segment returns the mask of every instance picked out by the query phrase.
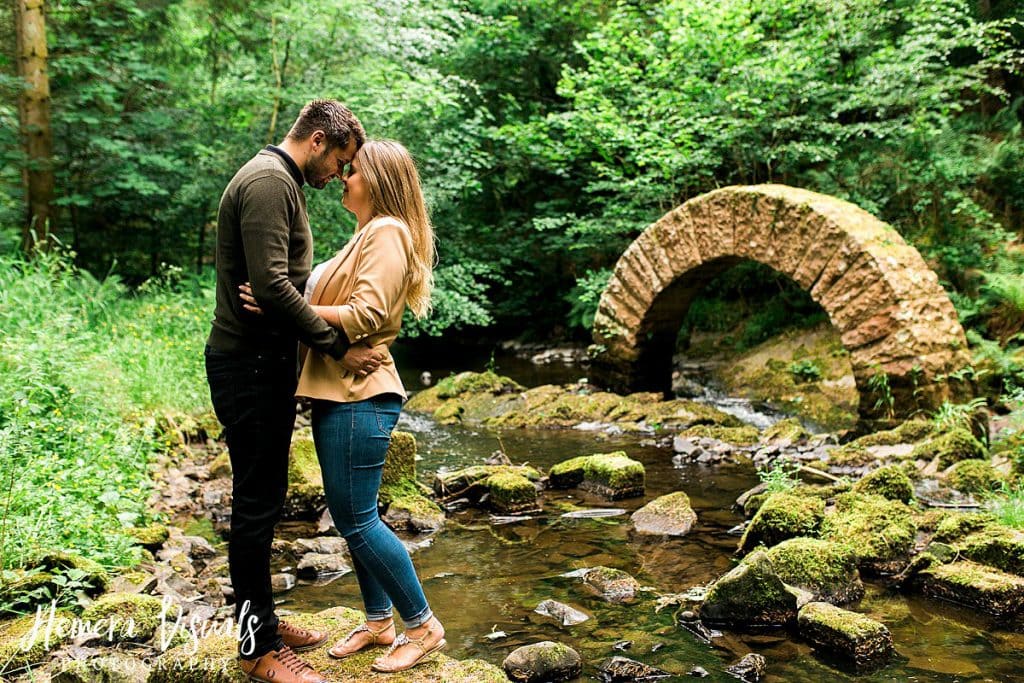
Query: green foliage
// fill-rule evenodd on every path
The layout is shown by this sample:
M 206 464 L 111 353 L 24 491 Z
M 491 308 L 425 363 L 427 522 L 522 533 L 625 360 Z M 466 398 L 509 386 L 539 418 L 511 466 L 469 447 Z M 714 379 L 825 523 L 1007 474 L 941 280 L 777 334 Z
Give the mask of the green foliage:
M 138 549 L 124 527 L 145 523 L 152 515 L 146 503 L 152 484 L 147 466 L 154 444 L 153 434 L 141 418 L 144 413 L 156 409 L 193 410 L 207 404 L 202 365 L 202 345 L 212 302 L 207 291 L 186 295 L 152 285 L 148 294 L 130 297 L 116 278 L 97 279 L 69 265 L 67 255 L 39 255 L 31 262 L 9 257 L 0 258 L 0 396 L 0 510 L 0 567 L 15 567 L 40 550 L 63 549 L 79 552 L 110 566 L 136 562 Z
M 431 313 L 423 319 L 418 319 L 408 310 L 403 314 L 402 335 L 409 338 L 421 336 L 440 336 L 445 330 L 470 326 L 484 326 L 493 322 L 486 294 L 486 279 L 493 279 L 492 270 L 473 263 L 455 264 L 435 270 L 435 288 L 433 296 Z
M 570 304 L 570 308 L 567 321 L 569 326 L 584 334 L 588 333 L 592 327 L 600 299 L 612 274 L 612 269 L 602 269 L 600 270 L 588 270 L 585 274 L 578 278 L 576 284 L 566 296 L 566 300 Z
M 1024 529 L 1024 487 L 1019 484 L 1012 487 L 1003 481 L 1000 491 L 989 499 L 986 506 L 1000 523 L 1019 529 Z
M 937 431 L 944 432 L 951 431 L 957 428 L 972 431 L 975 414 L 986 405 L 986 399 L 982 397 L 970 399 L 967 403 L 955 404 L 945 400 L 932 416 L 932 422 Z
M 807 383 L 819 381 L 823 376 L 822 371 L 818 364 L 812 359 L 805 359 L 790 363 L 788 370 L 797 382 Z
M 875 400 L 873 408 L 876 411 L 883 411 L 886 416 L 891 419 L 894 415 L 894 411 L 895 399 L 891 390 L 888 374 L 879 369 L 868 378 L 867 384 L 870 391 Z
M 770 494 L 793 490 L 800 482 L 798 475 L 801 468 L 799 463 L 781 459 L 775 461 L 769 468 L 759 469 L 758 474 L 760 479 L 766 486 L 766 493 Z

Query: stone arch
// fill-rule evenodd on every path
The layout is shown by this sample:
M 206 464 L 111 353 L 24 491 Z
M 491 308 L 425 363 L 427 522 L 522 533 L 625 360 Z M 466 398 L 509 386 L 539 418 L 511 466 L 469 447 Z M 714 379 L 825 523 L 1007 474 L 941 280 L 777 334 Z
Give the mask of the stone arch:
M 783 185 L 730 186 L 691 199 L 648 227 L 623 253 L 602 296 L 594 322 L 591 378 L 594 383 L 619 392 L 670 390 L 672 353 L 678 331 L 691 302 L 710 279 L 743 260 L 751 259 L 773 268 L 797 282 L 825 310 L 850 354 L 863 417 L 879 418 L 884 409 L 874 410 L 878 392 L 871 389 L 868 380 L 880 372 L 886 373 L 898 416 L 968 394 L 970 388 L 947 377 L 970 363 L 965 336 L 951 301 L 919 253 L 891 227 L 855 205 L 833 197 Z

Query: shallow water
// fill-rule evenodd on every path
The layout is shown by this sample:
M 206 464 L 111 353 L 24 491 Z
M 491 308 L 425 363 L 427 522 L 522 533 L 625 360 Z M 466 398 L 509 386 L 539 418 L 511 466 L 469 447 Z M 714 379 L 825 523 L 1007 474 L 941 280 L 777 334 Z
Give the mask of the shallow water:
M 1022 623 L 999 624 L 968 609 L 888 592 L 881 582 L 869 582 L 868 596 L 852 607 L 884 622 L 891 630 L 900 656 L 883 670 L 859 675 L 844 665 L 820 657 L 783 628 L 745 634 L 729 632 L 708 644 L 673 623 L 672 607 L 655 614 L 653 591 L 631 605 L 609 605 L 586 593 L 577 579 L 560 576 L 574 569 L 602 565 L 625 570 L 659 593 L 679 592 L 710 582 L 733 566 L 737 538 L 727 532 L 743 520 L 729 508 L 737 496 L 758 481 L 752 466 L 729 465 L 672 467 L 670 451 L 643 444 L 643 436 L 610 436 L 597 432 L 516 430 L 499 433 L 488 430 L 437 426 L 431 420 L 405 414 L 398 427 L 416 434 L 422 459 L 417 468 L 424 483 L 441 467 L 455 468 L 478 463 L 501 447 L 515 463 L 525 462 L 545 468 L 570 456 L 621 449 L 645 464 L 647 475 L 646 497 L 610 503 L 580 492 L 545 492 L 542 513 L 512 523 L 492 524 L 488 514 L 474 509 L 451 514 L 448 526 L 413 556 L 431 605 L 446 625 L 451 656 L 478 657 L 497 664 L 516 646 L 547 639 L 561 641 L 579 650 L 587 665 L 582 680 L 593 679 L 597 662 L 618 653 L 652 664 L 684 677 L 695 664 L 707 669 L 710 681 L 736 681 L 721 670 L 747 651 L 759 652 L 768 659 L 769 681 L 803 682 L 836 681 L 1024 681 L 1024 639 Z M 679 489 L 688 493 L 699 520 L 687 538 L 657 541 L 632 535 L 628 515 L 575 520 L 561 515 L 572 508 L 623 508 L 629 513 L 653 498 Z M 361 606 L 355 578 L 351 573 L 323 587 L 302 584 L 286 596 L 284 607 L 307 612 L 340 604 Z M 532 611 L 545 598 L 564 602 L 593 616 L 577 626 L 563 627 Z M 511 362 L 503 358 L 501 371 L 526 384 L 564 380 L 583 373 L 571 368 L 533 368 L 518 374 Z M 631 648 L 620 652 L 612 646 L 623 640 L 633 641 Z M 493 631 L 504 631 L 508 637 L 492 640 L 484 637 Z M 419 372 L 407 369 L 410 389 Z

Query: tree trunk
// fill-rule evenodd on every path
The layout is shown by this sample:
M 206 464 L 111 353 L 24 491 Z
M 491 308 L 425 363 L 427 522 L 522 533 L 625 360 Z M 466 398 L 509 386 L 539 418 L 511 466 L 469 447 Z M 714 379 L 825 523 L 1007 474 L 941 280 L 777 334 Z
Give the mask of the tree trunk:
M 22 247 L 27 251 L 47 246 L 53 221 L 52 204 L 55 187 L 52 154 L 52 132 L 50 122 L 50 95 L 47 71 L 47 44 L 43 0 L 14 0 L 15 8 L 16 42 L 18 73 L 24 84 L 19 103 L 20 132 L 26 161 L 23 171 L 26 194 L 27 216 L 23 231 Z

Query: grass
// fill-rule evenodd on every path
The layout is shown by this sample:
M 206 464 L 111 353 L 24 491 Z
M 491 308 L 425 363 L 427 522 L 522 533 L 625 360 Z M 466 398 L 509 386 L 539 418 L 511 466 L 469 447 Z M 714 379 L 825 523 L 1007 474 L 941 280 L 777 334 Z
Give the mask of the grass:
M 148 415 L 162 411 L 194 411 L 208 403 L 202 364 L 202 349 L 212 304 L 211 292 L 172 275 L 146 284 L 137 295 L 131 293 L 114 277 L 97 279 L 73 267 L 69 254 L 44 254 L 29 262 L 18 256 L 0 257 L 0 397 L 0 525 L 0 569 L 22 567 L 38 554 L 50 550 L 76 551 L 109 567 L 130 566 L 138 560 L 138 549 L 123 529 L 151 521 L 146 502 L 152 489 L 147 465 L 157 447 Z
M 801 468 L 798 463 L 780 459 L 774 462 L 770 468 L 760 469 L 758 473 L 760 479 L 766 486 L 766 493 L 771 494 L 783 492 L 791 490 L 801 483 L 798 475 Z
M 1024 485 L 1019 483 L 1012 487 L 1004 483 L 1000 491 L 995 494 L 987 503 L 988 508 L 1000 523 L 1019 529 L 1024 529 Z

